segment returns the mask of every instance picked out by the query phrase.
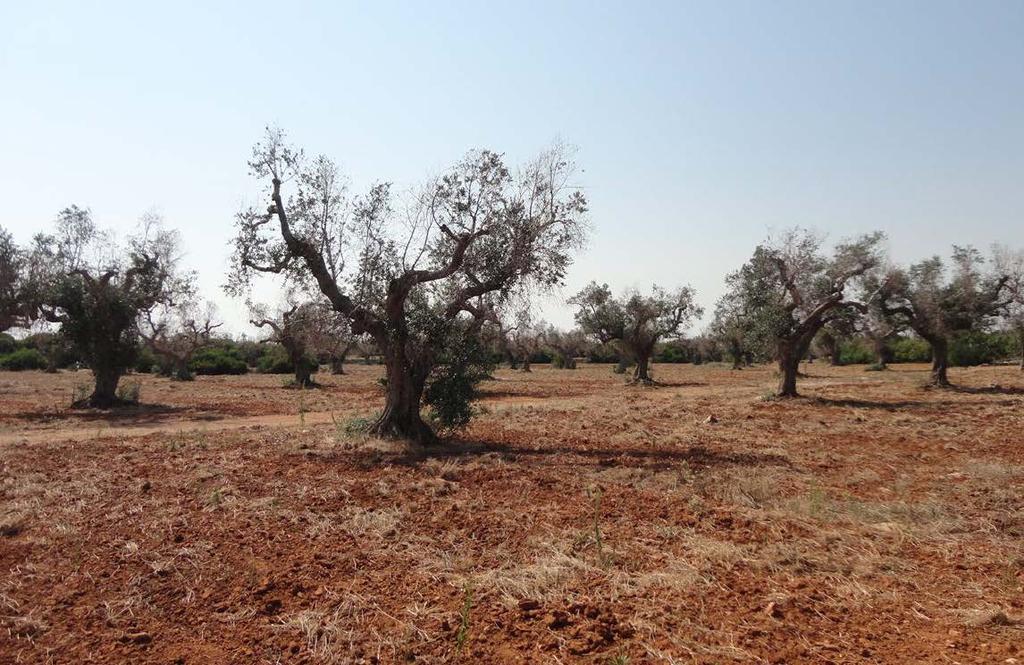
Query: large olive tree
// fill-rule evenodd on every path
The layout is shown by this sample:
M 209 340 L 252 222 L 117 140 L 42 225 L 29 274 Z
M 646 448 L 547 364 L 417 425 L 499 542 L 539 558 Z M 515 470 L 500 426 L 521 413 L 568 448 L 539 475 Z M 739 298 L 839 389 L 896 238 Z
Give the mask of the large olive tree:
M 568 301 L 578 308 L 575 317 L 578 326 L 601 343 L 614 345 L 623 356 L 636 364 L 631 383 L 650 385 L 655 383 L 650 374 L 650 360 L 659 341 L 679 337 L 693 319 L 700 317 L 703 311 L 695 302 L 693 288 L 686 286 L 670 292 L 655 286 L 648 296 L 632 290 L 617 299 L 606 284 L 602 285 L 592 282 Z
M 911 265 L 908 269 L 893 268 L 882 282 L 879 293 L 882 310 L 889 317 L 911 329 L 929 344 L 932 354 L 931 384 L 940 387 L 948 386 L 949 347 L 954 334 L 986 328 L 993 320 L 1013 299 L 1007 288 L 1010 283 L 1010 277 L 997 271 L 984 272 L 985 259 L 976 248 L 954 246 L 952 252 L 953 271 L 948 272 L 941 257 L 935 256 Z
M 525 285 L 543 289 L 560 283 L 584 237 L 585 196 L 572 185 L 573 165 L 561 147 L 548 150 L 516 171 L 509 168 L 500 154 L 485 150 L 473 152 L 406 201 L 396 201 L 388 185 L 376 185 L 364 197 L 350 197 L 334 164 L 324 157 L 309 160 L 285 142 L 282 132 L 272 129 L 254 149 L 249 168 L 264 186 L 269 205 L 247 209 L 238 215 L 234 259 L 228 287 L 239 292 L 258 273 L 270 273 L 319 291 L 335 310 L 348 318 L 353 334 L 373 337 L 386 365 L 386 397 L 384 409 L 370 430 L 377 435 L 430 443 L 436 436 L 420 415 L 425 391 L 432 397 L 446 391 L 426 389 L 440 377 L 455 385 L 450 368 L 463 366 L 453 351 L 472 349 L 488 310 Z
M 106 408 L 118 404 L 117 389 L 121 376 L 134 363 L 139 347 L 139 316 L 160 303 L 170 302 L 190 279 L 178 274 L 178 238 L 176 232 L 164 228 L 160 218 L 149 213 L 142 218 L 138 231 L 123 244 L 116 242 L 111 234 L 95 227 L 88 210 L 72 206 L 59 213 L 53 234 L 39 234 L 35 237 L 29 260 L 31 265 L 26 297 L 34 316 L 59 325 L 62 336 L 93 371 L 95 380 L 94 391 L 79 405 Z
M 881 246 L 884 236 L 880 233 L 869 234 L 837 245 L 830 255 L 824 252 L 822 238 L 807 230 L 794 229 L 757 247 L 751 259 L 728 278 L 729 295 L 740 303 L 749 317 L 753 329 L 752 336 L 773 343 L 780 374 L 777 396 L 792 397 L 797 395 L 797 378 L 800 361 L 806 356 L 811 343 L 823 326 L 846 315 L 849 309 L 865 310 L 864 301 L 848 297 L 847 290 L 851 283 L 862 279 L 878 267 L 882 261 Z

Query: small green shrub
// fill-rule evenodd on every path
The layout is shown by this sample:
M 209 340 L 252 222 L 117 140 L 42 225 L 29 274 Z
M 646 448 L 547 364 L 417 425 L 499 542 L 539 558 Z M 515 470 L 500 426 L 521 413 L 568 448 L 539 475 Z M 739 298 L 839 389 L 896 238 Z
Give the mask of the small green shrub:
M 851 364 L 869 364 L 875 362 L 875 355 L 869 343 L 865 339 L 859 338 L 854 338 L 844 341 L 840 346 L 840 363 L 844 365 Z
M 247 373 L 249 368 L 239 349 L 222 347 L 209 347 L 197 351 L 189 365 L 191 372 L 197 375 L 239 375 Z
M 931 352 L 929 344 L 922 339 L 915 337 L 900 337 L 893 342 L 891 346 L 893 357 L 893 362 L 900 363 L 912 363 L 929 362 L 931 359 Z
M 34 349 L 21 348 L 4 355 L 0 356 L 0 369 L 11 371 L 18 371 L 44 369 L 47 365 L 46 358 L 38 351 Z
M 11 335 L 4 333 L 0 333 L 0 357 L 11 353 L 17 349 L 18 345 L 16 340 Z

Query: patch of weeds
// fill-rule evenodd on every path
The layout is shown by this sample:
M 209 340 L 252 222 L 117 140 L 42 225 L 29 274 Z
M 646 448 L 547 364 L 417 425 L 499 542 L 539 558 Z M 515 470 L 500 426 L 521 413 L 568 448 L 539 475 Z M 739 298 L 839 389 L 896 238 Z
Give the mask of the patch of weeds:
M 375 421 L 374 419 L 363 417 L 357 417 L 347 421 L 342 428 L 345 434 L 351 435 L 367 433 Z
M 116 397 L 122 402 L 132 404 L 138 404 L 141 396 L 141 382 L 136 380 L 123 383 L 118 387 Z
M 815 484 L 811 488 L 808 493 L 807 502 L 807 509 L 808 513 L 811 517 L 818 518 L 823 517 L 828 505 L 828 500 L 826 492 L 820 487 Z
M 212 508 L 218 508 L 224 502 L 224 493 L 222 488 L 217 487 L 210 494 L 207 501 L 207 505 Z
M 463 602 L 460 611 L 460 623 L 459 628 L 456 634 L 456 653 L 461 653 L 469 638 L 470 622 L 470 614 L 473 600 L 472 593 L 472 585 L 466 584 L 463 588 Z
M 865 371 L 871 372 L 886 371 L 888 368 L 886 364 L 878 363 L 874 363 L 869 365 L 865 368 Z
M 629 661 L 629 656 L 625 653 L 620 651 L 620 652 L 613 656 L 608 661 L 609 665 L 628 665 Z
M 72 405 L 84 403 L 90 394 L 90 385 L 87 383 L 76 383 L 72 390 Z
M 779 396 L 774 392 L 764 392 L 758 399 L 758 401 L 763 402 L 775 402 L 780 400 Z

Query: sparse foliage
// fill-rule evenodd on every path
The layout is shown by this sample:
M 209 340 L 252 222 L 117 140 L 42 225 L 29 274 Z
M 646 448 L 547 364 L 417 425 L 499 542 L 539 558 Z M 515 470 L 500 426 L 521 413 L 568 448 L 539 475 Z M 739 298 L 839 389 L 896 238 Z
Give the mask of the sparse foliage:
M 702 310 L 695 302 L 693 289 L 688 286 L 670 292 L 655 286 L 648 296 L 631 290 L 618 299 L 614 297 L 609 287 L 592 282 L 568 302 L 577 306 L 576 321 L 580 328 L 601 343 L 615 345 L 623 356 L 636 364 L 631 382 L 650 385 L 654 383 L 649 372 L 650 359 L 659 340 L 678 338 L 693 319 L 702 315 Z
M 880 302 L 884 313 L 899 324 L 910 328 L 930 345 L 932 353 L 931 384 L 938 386 L 948 386 L 949 346 L 954 334 L 983 329 L 991 324 L 995 316 L 1013 301 L 1005 291 L 1010 281 L 1008 276 L 984 272 L 982 267 L 985 261 L 979 251 L 971 247 L 954 246 L 952 254 L 953 271 L 948 275 L 942 258 L 936 256 L 914 264 L 906 269 L 894 268 L 886 275 L 879 290 Z
M 862 312 L 866 307 L 863 302 L 846 297 L 847 287 L 853 282 L 862 280 L 880 265 L 883 234 L 873 233 L 838 245 L 830 256 L 824 255 L 821 238 L 806 230 L 794 229 L 757 247 L 751 259 L 740 270 L 728 276 L 729 295 L 750 318 L 750 334 L 752 338 L 773 346 L 780 370 L 779 397 L 797 396 L 796 383 L 799 363 L 806 355 L 812 341 L 824 325 L 845 316 L 850 308 Z
M 59 325 L 62 336 L 93 371 L 96 387 L 83 404 L 105 409 L 119 402 L 117 390 L 121 375 L 133 364 L 139 348 L 139 315 L 159 305 L 173 302 L 175 296 L 189 280 L 177 273 L 178 239 L 176 232 L 164 228 L 161 219 L 152 213 L 142 217 L 138 231 L 122 246 L 95 226 L 88 210 L 72 206 L 59 213 L 54 234 L 37 234 L 31 252 L 27 303 L 34 315 Z
M 566 150 L 557 145 L 514 173 L 497 153 L 476 150 L 416 194 L 398 203 L 387 184 L 375 185 L 365 196 L 348 199 L 333 164 L 323 156 L 307 162 L 302 152 L 287 145 L 281 131 L 273 130 L 254 149 L 250 172 L 266 186 L 270 207 L 247 209 L 238 215 L 233 266 L 227 285 L 232 292 L 242 293 L 257 273 L 277 274 L 291 284 L 320 292 L 336 311 L 347 317 L 353 335 L 369 335 L 382 354 L 387 370 L 385 408 L 371 432 L 429 444 L 435 434 L 420 416 L 422 398 L 440 359 L 449 355 L 453 331 L 465 329 L 476 335 L 495 306 L 526 285 L 542 290 L 559 283 L 584 237 L 585 198 L 570 182 L 575 170 Z

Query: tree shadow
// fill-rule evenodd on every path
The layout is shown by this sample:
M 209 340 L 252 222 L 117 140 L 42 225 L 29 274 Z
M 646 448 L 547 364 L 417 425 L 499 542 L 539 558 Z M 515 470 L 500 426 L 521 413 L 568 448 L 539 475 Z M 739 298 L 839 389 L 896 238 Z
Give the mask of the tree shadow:
M 497 454 L 507 459 L 517 461 L 533 459 L 547 463 L 551 460 L 560 459 L 566 464 L 579 466 L 581 457 L 595 467 L 641 467 L 654 470 L 670 469 L 683 462 L 691 466 L 703 467 L 724 466 L 792 466 L 790 460 L 783 455 L 739 452 L 719 452 L 697 445 L 682 449 L 648 448 L 633 447 L 623 448 L 580 448 L 562 445 L 523 447 L 497 442 L 451 439 L 427 447 L 423 447 L 397 454 L 389 461 L 398 465 L 417 466 L 428 459 L 455 459 Z
M 13 415 L 15 420 L 37 424 L 48 424 L 58 422 L 66 422 L 70 420 L 89 423 L 126 424 L 135 424 L 142 425 L 159 423 L 176 418 L 190 409 L 183 407 L 155 404 L 135 404 L 133 405 L 120 405 L 108 409 L 84 408 L 63 409 L 58 411 L 24 411 Z M 192 414 L 188 420 L 213 421 L 223 419 L 222 414 Z
M 954 392 L 969 394 L 983 394 L 1006 395 L 1020 395 L 1024 394 L 1024 388 L 1013 386 L 1005 386 L 995 385 L 983 387 L 975 387 L 952 385 L 947 388 Z
M 881 401 L 850 398 L 831 398 L 816 396 L 805 398 L 812 403 L 827 406 L 895 411 L 907 409 L 934 407 L 933 403 L 907 400 L 889 401 Z

